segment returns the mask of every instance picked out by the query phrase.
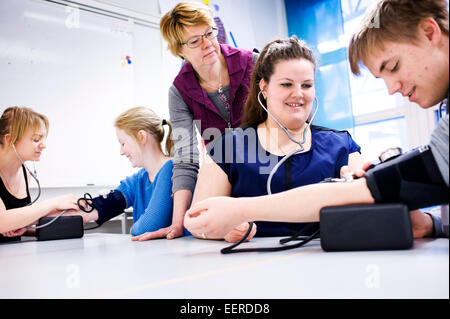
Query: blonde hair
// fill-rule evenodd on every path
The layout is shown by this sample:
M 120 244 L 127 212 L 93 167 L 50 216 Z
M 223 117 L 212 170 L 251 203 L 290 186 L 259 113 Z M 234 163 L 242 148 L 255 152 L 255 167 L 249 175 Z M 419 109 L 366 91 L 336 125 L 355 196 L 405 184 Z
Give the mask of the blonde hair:
M 171 156 L 174 144 L 171 138 L 172 132 L 172 124 L 166 120 L 163 121 L 153 110 L 145 107 L 135 107 L 126 111 L 119 115 L 114 124 L 115 127 L 122 130 L 133 138 L 138 142 L 138 131 L 144 130 L 154 136 L 159 143 L 162 152 L 161 145 L 164 139 L 165 133 L 163 125 L 167 124 L 169 127 L 169 131 L 166 139 L 165 146 L 166 155 Z
M 446 0 L 422 0 L 418 1 L 410 0 L 381 0 L 368 10 L 363 19 L 360 29 L 352 36 L 349 47 L 348 52 L 351 70 L 355 75 L 360 75 L 360 63 L 365 61 L 371 52 L 375 49 L 383 49 L 384 42 L 403 42 L 414 43 L 417 38 L 417 32 L 419 24 L 425 19 L 429 18 L 433 18 L 439 26 L 443 34 L 449 36 L 449 18 L 447 7 Z
M 9 144 L 5 146 L 9 147 L 8 148 L 21 139 L 28 129 L 36 131 L 45 126 L 47 136 L 49 128 L 49 122 L 46 116 L 41 114 L 34 111 L 30 108 L 26 107 L 12 106 L 14 107 L 8 107 L 3 113 L 0 119 L 0 145 L 4 146 L 4 139 L 7 134 L 10 134 Z
M 170 11 L 163 16 L 160 22 L 160 29 L 163 37 L 168 43 L 168 48 L 173 55 L 183 58 L 180 54 L 182 43 L 186 40 L 183 39 L 185 28 L 188 26 L 207 25 L 210 27 L 215 27 L 215 24 L 212 11 L 209 7 L 202 3 L 196 2 L 180 2 Z

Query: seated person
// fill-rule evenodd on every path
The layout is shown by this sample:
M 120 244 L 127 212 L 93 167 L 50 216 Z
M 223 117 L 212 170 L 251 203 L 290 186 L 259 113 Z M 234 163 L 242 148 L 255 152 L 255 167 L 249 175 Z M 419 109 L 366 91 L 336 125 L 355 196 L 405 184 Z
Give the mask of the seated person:
M 294 36 L 288 39 L 276 40 L 267 44 L 258 58 L 250 85 L 250 92 L 244 108 L 242 127 L 225 133 L 211 148 L 210 157 L 201 167 L 198 181 L 194 195 L 193 205 L 199 201 L 215 196 L 250 197 L 265 195 L 269 192 L 277 193 L 296 187 L 320 182 L 326 178 L 339 177 L 341 166 L 360 167 L 362 163 L 360 148 L 346 131 L 338 131 L 311 125 L 311 115 L 316 99 L 314 86 L 316 63 L 312 52 L 305 44 Z M 303 229 L 308 224 L 300 223 L 258 222 L 256 230 L 248 236 L 282 236 L 292 234 Z M 247 230 L 249 224 L 245 224 L 227 234 L 224 238 L 231 242 L 238 241 Z M 281 163 L 273 176 L 269 174 L 275 165 Z M 194 237 L 205 238 L 204 234 L 193 232 Z M 271 178 L 269 191 L 266 185 L 269 178 Z
M 0 120 L 0 243 L 19 240 L 21 235 L 34 235 L 34 231 L 27 231 L 26 227 L 37 223 L 40 218 L 52 213 L 59 213 L 67 209 L 78 210 L 77 199 L 74 195 L 69 194 L 42 201 L 35 203 L 37 198 L 32 202 L 29 190 L 29 184 L 31 173 L 25 165 L 24 161 L 39 161 L 42 152 L 46 147 L 45 143 L 49 127 L 49 122 L 46 116 L 38 113 L 27 107 L 9 107 L 2 114 Z
M 162 120 L 150 109 L 143 107 L 135 107 L 124 112 L 115 121 L 116 134 L 120 145 L 120 154 L 127 157 L 133 167 L 143 167 L 138 172 L 122 180 L 119 186 L 105 197 L 100 195 L 92 200 L 93 211 L 89 213 L 82 213 L 84 222 L 94 221 L 99 225 L 124 212 L 126 208 L 133 207 L 133 225 L 131 229 L 132 240 L 145 240 L 158 237 L 159 232 L 171 227 L 183 229 L 183 220 L 172 220 L 173 201 L 171 195 L 173 163 L 170 154 L 174 143 L 170 138 L 172 127 L 170 121 Z M 168 138 L 166 140 L 164 153 L 161 146 L 164 138 L 164 125 L 169 126 Z M 88 208 L 84 201 L 80 201 L 84 208 Z M 173 234 L 169 232 L 168 238 Z

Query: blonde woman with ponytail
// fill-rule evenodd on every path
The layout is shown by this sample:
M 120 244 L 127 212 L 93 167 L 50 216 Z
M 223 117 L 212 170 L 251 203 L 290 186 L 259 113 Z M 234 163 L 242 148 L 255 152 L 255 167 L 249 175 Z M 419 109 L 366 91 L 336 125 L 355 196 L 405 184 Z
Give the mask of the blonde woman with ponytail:
M 173 202 L 171 195 L 173 162 L 170 156 L 173 146 L 173 142 L 170 137 L 172 132 L 172 126 L 170 122 L 162 119 L 151 109 L 144 107 L 134 107 L 124 112 L 116 119 L 115 124 L 117 138 L 120 145 L 120 155 L 127 157 L 133 167 L 139 167 L 143 169 L 121 181 L 119 186 L 105 198 L 101 196 L 93 199 L 95 210 L 90 213 L 82 214 L 84 221 L 95 221 L 100 225 L 106 221 L 122 213 L 125 208 L 133 207 L 133 225 L 131 229 L 132 240 L 146 240 L 154 238 L 166 237 L 170 239 L 183 235 L 183 216 L 172 218 Z M 165 127 L 169 128 L 163 151 L 162 146 L 165 135 Z

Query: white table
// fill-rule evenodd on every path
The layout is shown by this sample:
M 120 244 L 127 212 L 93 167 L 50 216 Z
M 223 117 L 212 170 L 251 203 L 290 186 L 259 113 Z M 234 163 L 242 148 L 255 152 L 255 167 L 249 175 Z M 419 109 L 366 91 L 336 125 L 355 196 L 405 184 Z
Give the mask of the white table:
M 314 240 L 302 248 L 277 252 L 255 253 L 221 254 L 219 250 L 228 244 L 222 241 L 201 240 L 191 237 L 186 237 L 169 240 L 164 239 L 142 242 L 132 242 L 129 235 L 96 233 L 86 235 L 82 238 L 40 242 L 32 240 L 0 245 L 0 298 L 172 298 L 204 299 L 249 298 L 253 299 L 352 298 L 449 298 L 449 239 L 427 239 L 415 240 L 413 249 L 397 251 L 343 252 L 328 253 L 321 250 L 319 240 Z M 255 246 L 259 247 L 278 245 L 279 238 L 253 238 L 245 247 Z

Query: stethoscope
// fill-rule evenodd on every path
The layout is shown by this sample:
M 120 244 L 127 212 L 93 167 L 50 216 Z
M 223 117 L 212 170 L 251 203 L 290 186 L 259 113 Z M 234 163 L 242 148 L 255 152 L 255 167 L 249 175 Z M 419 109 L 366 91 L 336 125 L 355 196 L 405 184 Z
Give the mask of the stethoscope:
M 41 189 L 39 181 L 36 174 L 36 169 L 33 173 L 24 162 L 21 157 L 18 153 L 16 149 L 14 143 L 12 146 L 14 151 L 24 167 L 25 167 L 29 174 L 33 177 L 37 184 L 38 188 L 38 194 L 36 198 L 27 205 L 28 206 L 29 206 L 35 203 L 39 198 L 41 194 Z
M 85 193 L 83 197 L 78 199 L 77 204 L 80 209 L 85 212 L 88 213 L 92 212 L 96 207 L 93 203 L 93 198 L 89 193 Z M 38 187 L 38 194 L 36 198 L 25 206 L 30 206 L 36 202 L 39 198 L 41 194 L 41 188 L 39 180 L 37 177 L 36 170 L 32 172 L 25 163 L 17 151 L 14 144 L 12 146 L 14 151 L 22 164 L 33 178 L 36 182 Z M 63 210 L 51 220 L 43 225 L 35 226 L 28 226 L 24 228 L 29 229 L 38 229 L 43 228 L 48 226 L 54 222 L 69 210 Z M 98 225 L 84 230 L 89 230 L 97 228 L 102 225 Z M 84 208 L 81 202 L 84 201 L 87 208 Z
M 38 192 L 37 197 L 28 204 L 25 206 L 30 206 L 36 202 L 40 197 L 41 193 L 41 188 L 39 180 L 37 177 L 36 171 L 32 172 L 25 163 L 17 151 L 14 144 L 12 146 L 15 153 L 21 162 L 22 164 L 28 172 L 33 178 L 35 180 L 38 187 Z M 42 225 L 36 226 L 28 226 L 24 228 L 28 229 L 39 229 L 45 227 L 49 225 L 55 221 L 67 211 L 68 210 L 64 210 L 56 216 L 50 221 Z
M 287 128 L 276 119 L 276 117 L 272 115 L 262 102 L 260 98 L 262 92 L 261 90 L 258 94 L 257 98 L 260 105 L 267 113 L 277 124 L 286 134 L 291 141 L 299 145 L 299 148 L 294 150 L 283 157 L 283 159 L 277 163 L 271 171 L 266 186 L 268 195 L 272 194 L 271 191 L 271 181 L 278 168 L 293 155 L 304 151 L 304 144 L 306 140 L 306 135 L 307 131 L 315 117 L 317 113 L 318 107 L 318 100 L 316 96 L 314 100 L 316 105 L 316 106 L 313 114 L 309 121 L 305 127 L 303 133 L 302 141 L 298 141 L 293 138 L 289 132 L 289 129 Z
M 288 238 L 281 239 L 279 244 L 284 244 L 290 241 L 301 239 L 301 242 L 296 244 L 275 247 L 255 248 L 233 249 L 246 240 L 250 233 L 253 227 L 254 222 L 249 222 L 249 227 L 245 235 L 237 242 L 229 246 L 222 249 L 221 253 L 225 254 L 239 252 L 250 252 L 273 251 L 285 250 L 300 247 L 319 236 L 320 230 L 315 231 L 311 236 L 300 236 L 300 232 L 299 232 Z M 266 186 L 268 195 L 272 194 L 271 189 L 271 181 L 278 168 L 293 155 L 304 151 L 304 144 L 306 140 L 306 134 L 317 113 L 319 105 L 317 97 L 315 97 L 315 102 L 316 106 L 314 111 L 303 132 L 303 136 L 301 141 L 295 140 L 291 135 L 288 128 L 281 124 L 276 117 L 272 115 L 262 102 L 260 97 L 263 91 L 260 91 L 257 96 L 259 104 L 286 134 L 291 141 L 297 144 L 300 147 L 292 151 L 285 156 L 274 166 L 269 175 Z M 305 229 L 302 229 L 301 233 L 305 233 Z

